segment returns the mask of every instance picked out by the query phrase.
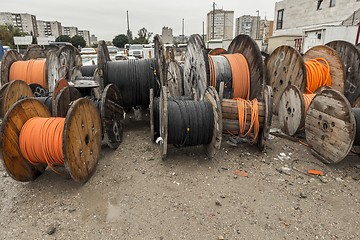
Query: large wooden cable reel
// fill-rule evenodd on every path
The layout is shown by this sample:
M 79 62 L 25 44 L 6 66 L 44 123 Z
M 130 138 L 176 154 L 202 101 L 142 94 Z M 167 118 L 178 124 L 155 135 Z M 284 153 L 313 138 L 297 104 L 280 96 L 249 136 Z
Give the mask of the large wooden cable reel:
M 70 108 L 65 120 L 65 125 L 63 133 L 63 148 L 64 164 L 70 175 L 76 182 L 84 183 L 91 177 L 95 170 L 100 155 L 101 143 L 101 121 L 97 110 L 90 100 L 84 99 L 78 99 Z M 10 108 L 3 121 L 1 128 L 1 152 L 4 165 L 6 170 L 12 178 L 18 181 L 25 182 L 32 181 L 39 177 L 45 170 L 47 166 L 46 164 L 32 165 L 23 157 L 18 145 L 20 132 L 24 124 L 30 119 L 34 117 L 38 117 L 49 118 L 51 115 L 48 109 L 40 102 L 33 98 L 27 98 L 19 101 Z
M 191 36 L 188 43 L 187 50 L 185 55 L 184 68 L 184 92 L 185 96 L 192 96 L 194 88 L 196 92 L 196 95 L 202 100 L 206 89 L 210 84 L 210 67 L 209 65 L 207 51 L 205 47 L 205 44 L 201 36 L 197 34 Z
M 65 45 L 65 46 L 60 47 L 58 51 L 57 50 L 57 55 L 60 61 L 61 68 L 60 71 L 60 75 L 62 78 L 69 79 L 69 74 L 73 68 L 74 68 L 80 67 L 81 63 L 81 61 L 79 66 L 79 61 L 77 56 L 81 56 L 78 50 L 74 47 L 69 45 Z
M 165 57 L 164 48 L 164 47 L 160 39 L 160 36 L 158 35 L 157 34 L 154 38 L 154 53 L 156 61 L 156 72 L 160 79 L 161 86 L 168 86 L 166 85 L 167 65 Z
M 278 108 L 280 101 L 281 96 L 284 91 L 289 85 L 293 85 L 299 88 L 301 92 L 305 93 L 306 89 L 306 69 L 301 54 L 296 50 L 292 47 L 288 46 L 280 46 L 271 54 L 267 60 L 266 66 L 267 72 L 268 84 L 273 88 L 273 92 L 274 114 L 278 115 Z
M 307 143 L 311 146 L 312 152 L 317 158 L 326 163 L 336 163 L 342 161 L 349 153 L 353 145 L 356 135 L 356 124 L 356 120 L 350 104 L 344 95 L 337 91 L 328 89 L 317 95 L 315 97 L 311 103 L 306 117 L 305 126 L 305 130 Z
M 350 104 L 354 107 L 356 102 L 360 95 L 360 51 L 352 44 L 348 42 L 338 40 L 340 41 L 333 41 L 325 44 L 335 50 L 340 58 L 344 66 L 345 81 L 344 92 L 345 97 L 349 100 Z
M 211 103 L 214 117 L 213 135 L 210 144 L 204 145 L 207 155 L 210 159 L 214 157 L 218 149 L 220 149 L 222 138 L 222 115 L 220 99 L 217 92 L 214 88 L 210 86 L 206 90 L 204 94 L 204 101 L 207 101 Z M 162 159 L 164 160 L 167 158 L 168 150 L 168 101 L 169 95 L 167 87 L 162 87 L 161 89 L 159 103 L 159 118 L 160 140 L 160 150 Z
M 23 60 L 25 61 L 33 59 L 44 58 L 46 58 L 46 53 L 44 49 L 41 46 L 37 45 L 30 45 L 25 52 L 23 56 Z
M 183 96 L 184 94 L 184 86 L 183 73 L 183 69 L 180 64 L 177 61 L 173 60 L 167 64 L 167 74 L 166 85 L 169 89 L 170 95 L 173 96 Z

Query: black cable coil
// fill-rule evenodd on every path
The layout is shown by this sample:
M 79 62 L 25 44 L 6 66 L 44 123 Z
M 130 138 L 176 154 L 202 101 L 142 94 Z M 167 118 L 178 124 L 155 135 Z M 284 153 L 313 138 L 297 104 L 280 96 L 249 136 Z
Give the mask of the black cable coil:
M 108 62 L 106 63 L 105 78 L 105 85 L 113 83 L 118 87 L 121 93 L 123 102 L 123 107 L 135 107 L 140 106 L 144 108 L 148 108 L 150 101 L 149 91 L 152 87 L 154 90 L 154 95 L 159 97 L 159 93 L 160 85 L 158 79 L 156 75 L 155 67 L 156 61 L 153 59 L 141 59 L 139 60 L 132 60 L 122 61 Z
M 36 99 L 43 103 L 49 110 L 51 114 L 52 112 L 52 96 L 48 96 L 50 97 L 37 97 Z
M 97 65 L 89 65 L 87 66 L 82 66 L 81 69 L 82 76 L 93 77 L 94 74 L 96 69 L 97 69 Z
M 182 100 L 177 100 L 169 98 L 168 101 L 168 143 L 176 146 L 183 147 L 203 145 L 209 144 L 212 140 L 214 127 L 214 120 L 213 109 L 211 103 L 206 101 Z M 159 114 L 158 99 L 156 105 L 154 102 L 154 114 L 158 119 Z M 154 120 L 155 124 L 159 130 L 159 121 Z
M 356 128 L 356 133 L 355 138 L 353 144 L 355 146 L 360 146 L 360 108 L 353 108 L 352 110 L 354 114 L 355 118 L 356 126 L 355 124 Z

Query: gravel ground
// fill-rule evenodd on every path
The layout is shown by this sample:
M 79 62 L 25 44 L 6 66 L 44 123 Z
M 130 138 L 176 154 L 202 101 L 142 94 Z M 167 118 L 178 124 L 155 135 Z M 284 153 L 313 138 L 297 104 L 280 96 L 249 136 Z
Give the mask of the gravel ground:
M 274 137 L 265 151 L 261 153 L 255 148 L 245 143 L 234 146 L 228 144 L 226 135 L 219 153 L 211 160 L 206 158 L 202 147 L 183 149 L 170 148 L 167 161 L 161 161 L 158 146 L 150 142 L 148 121 L 127 121 L 125 125 L 124 141 L 116 151 L 104 148 L 95 174 L 86 184 L 80 185 L 73 182 L 69 177 L 57 175 L 49 170 L 33 183 L 19 183 L 9 178 L 1 164 L 0 169 L 0 239 L 177 239 L 360 239 L 359 221 L 360 217 L 360 162 L 358 156 L 350 156 L 338 165 L 325 166 L 314 158 L 306 147 L 298 143 Z M 310 169 L 322 170 L 327 174 L 323 177 L 309 176 L 300 172 Z

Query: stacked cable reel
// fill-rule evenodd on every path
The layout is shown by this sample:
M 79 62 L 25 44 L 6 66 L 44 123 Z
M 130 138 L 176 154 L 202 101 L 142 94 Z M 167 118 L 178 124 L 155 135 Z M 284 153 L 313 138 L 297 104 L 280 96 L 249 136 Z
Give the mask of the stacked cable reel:
M 265 67 L 261 57 L 261 53 L 255 41 L 246 35 L 239 35 L 232 41 L 227 51 L 220 48 L 211 50 L 208 55 L 200 35 L 192 35 L 189 41 L 184 67 L 184 89 L 185 95 L 189 94 L 189 89 L 195 89 L 195 92 L 201 100 L 203 86 L 211 85 L 216 88 L 220 96 L 222 108 L 222 112 L 223 132 L 238 135 L 243 138 L 248 138 L 248 142 L 252 144 L 256 143 L 260 150 L 264 150 L 264 144 L 268 138 L 269 133 L 272 120 L 272 91 L 271 87 L 265 86 Z
M 343 63 L 335 50 L 327 46 L 317 46 L 310 49 L 305 53 L 303 58 L 296 58 L 299 60 L 295 63 L 289 63 L 300 65 L 304 64 L 306 70 L 304 75 L 297 75 L 304 77 L 303 82 L 293 76 L 293 72 L 289 70 L 289 72 L 282 71 L 281 67 L 274 71 L 272 77 L 282 75 L 280 81 L 283 79 L 290 79 L 288 83 L 281 84 L 281 82 L 272 82 L 279 91 L 285 86 L 285 89 L 281 95 L 278 94 L 274 95 L 274 99 L 279 96 L 278 112 L 280 127 L 283 132 L 290 136 L 303 133 L 305 121 L 306 113 L 311 101 L 314 97 L 316 93 L 320 93 L 324 89 L 331 87 L 343 93 L 345 85 L 345 76 L 343 68 Z M 288 54 L 283 61 L 285 61 L 293 56 L 298 54 L 294 49 L 288 48 Z M 270 58 L 268 62 L 268 68 L 270 63 L 274 58 Z M 301 84 L 300 86 L 292 83 L 294 82 Z M 290 66 L 285 66 L 282 68 L 287 68 Z M 283 73 L 278 75 L 278 71 Z M 284 56 L 280 52 L 280 56 Z M 284 48 L 283 46 L 278 49 Z
M 119 91 L 114 84 L 107 85 L 102 93 L 100 98 L 97 98 L 89 96 L 85 97 L 94 103 L 100 114 L 103 135 L 102 136 L 103 142 L 109 147 L 116 150 L 121 143 L 123 135 L 123 128 L 122 123 L 124 114 L 121 105 L 121 95 Z M 66 116 L 68 111 L 71 107 L 73 102 L 78 99 L 82 98 L 82 96 L 78 89 L 72 86 L 70 86 L 62 89 L 57 96 L 55 101 L 54 116 L 61 117 Z
M 305 124 L 305 130 L 307 143 L 310 145 L 313 155 L 323 162 L 326 163 L 337 163 L 343 160 L 349 153 L 352 147 L 360 145 L 360 108 L 352 108 L 350 103 L 344 95 L 338 91 L 331 89 L 327 89 L 316 95 L 310 105 L 307 114 Z
M 1 152 L 4 165 L 6 170 L 12 178 L 18 181 L 25 182 L 33 181 L 43 173 L 47 167 L 51 168 L 53 171 L 58 172 L 57 167 L 65 166 L 72 179 L 80 183 L 86 182 L 94 172 L 100 155 L 101 143 L 101 122 L 98 111 L 92 102 L 87 99 L 80 99 L 74 102 L 70 108 L 65 118 L 52 118 L 50 113 L 46 106 L 39 101 L 33 98 L 28 98 L 19 101 L 10 108 L 4 117 L 1 129 Z

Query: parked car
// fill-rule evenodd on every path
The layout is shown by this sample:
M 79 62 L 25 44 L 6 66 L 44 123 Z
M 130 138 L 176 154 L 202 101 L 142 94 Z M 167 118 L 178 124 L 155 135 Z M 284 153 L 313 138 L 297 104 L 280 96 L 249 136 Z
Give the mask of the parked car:
M 80 54 L 83 54 L 81 55 L 86 54 L 97 54 L 96 50 L 93 48 L 82 48 L 80 52 Z
M 129 51 L 129 56 L 132 56 L 138 58 L 143 58 L 144 54 L 143 56 L 143 45 L 139 44 L 134 44 L 130 46 Z

